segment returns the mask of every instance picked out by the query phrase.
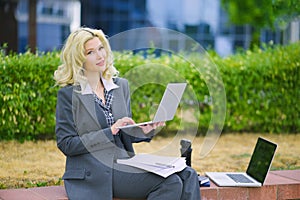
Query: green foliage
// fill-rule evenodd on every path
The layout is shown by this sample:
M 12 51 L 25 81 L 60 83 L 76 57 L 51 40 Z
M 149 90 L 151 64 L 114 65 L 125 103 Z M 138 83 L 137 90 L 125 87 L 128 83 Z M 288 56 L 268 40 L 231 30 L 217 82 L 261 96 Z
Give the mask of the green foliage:
M 249 24 L 252 28 L 252 35 L 250 47 L 251 48 L 256 45 L 260 45 L 260 33 L 261 29 L 265 28 L 269 28 L 273 29 L 276 28 L 285 27 L 288 23 L 300 16 L 300 4 L 299 0 L 242 0 L 221 0 L 222 6 L 228 14 L 230 22 L 236 25 L 242 25 Z
M 0 139 L 17 139 L 24 140 L 33 139 L 42 134 L 49 134 L 53 135 L 55 118 L 54 118 L 56 98 L 56 88 L 54 88 L 53 73 L 59 62 L 58 55 L 56 52 L 44 54 L 32 54 L 28 52 L 24 54 L 13 54 L 7 55 L 1 54 L 0 72 L 1 80 L 0 88 L 1 88 L 0 100 L 1 108 L 1 118 Z
M 299 0 L 273 0 L 273 7 L 275 16 L 279 17 L 280 18 L 284 18 L 289 21 L 300 15 L 300 4 Z
M 299 91 L 300 81 L 300 57 L 299 59 L 300 47 L 298 43 L 285 47 L 280 46 L 272 47 L 266 47 L 265 51 L 258 49 L 229 57 L 223 60 L 216 59 L 219 65 L 223 75 L 227 97 L 227 113 L 225 131 L 240 131 L 263 132 L 273 132 L 277 133 L 290 132 L 299 132 L 300 124 L 299 115 L 300 111 L 299 100 L 300 96 Z
M 222 5 L 229 15 L 229 18 L 232 23 L 239 25 L 248 24 L 257 26 L 262 27 L 273 25 L 274 17 L 273 9 L 271 0 L 246 0 L 242 1 L 238 0 L 222 0 Z
M 133 118 L 137 121 L 148 120 L 161 98 L 167 82 L 184 81 L 189 82 L 188 91 L 184 95 L 180 110 L 191 112 L 196 120 L 180 126 L 181 118 L 180 113 L 173 121 L 169 122 L 166 131 L 173 131 L 179 129 L 187 129 L 194 124 L 199 124 L 198 131 L 204 133 L 208 130 L 212 115 L 219 111 L 216 99 L 211 101 L 212 93 L 218 93 L 210 88 L 209 83 L 215 88 L 224 83 L 226 95 L 226 116 L 224 131 L 231 132 L 243 131 L 256 132 L 291 133 L 300 131 L 299 102 L 300 68 L 300 44 L 296 43 L 288 46 L 265 46 L 264 50 L 257 49 L 240 53 L 226 58 L 222 58 L 212 52 L 209 58 L 192 55 L 188 57 L 183 55 L 163 55 L 159 57 L 149 56 L 145 60 L 143 55 L 135 54 L 128 52 L 115 52 L 115 65 L 120 72 L 120 76 L 127 78 L 130 82 L 132 97 L 132 106 Z M 34 54 L 28 52 L 24 54 L 14 54 L 6 55 L 1 52 L 0 71 L 1 90 L 0 99 L 1 108 L 0 117 L 0 140 L 7 139 L 30 140 L 45 136 L 54 137 L 56 95 L 58 88 L 54 86 L 53 74 L 60 62 L 58 52 Z M 216 71 L 211 70 L 211 65 L 215 63 L 223 80 L 216 79 Z
M 266 27 L 273 28 L 277 20 L 283 20 L 286 22 L 288 22 L 300 15 L 300 5 L 299 0 L 246 0 L 242 1 L 238 0 L 221 0 L 223 8 L 228 12 L 229 18 L 231 22 L 238 25 L 249 24 L 259 29 Z

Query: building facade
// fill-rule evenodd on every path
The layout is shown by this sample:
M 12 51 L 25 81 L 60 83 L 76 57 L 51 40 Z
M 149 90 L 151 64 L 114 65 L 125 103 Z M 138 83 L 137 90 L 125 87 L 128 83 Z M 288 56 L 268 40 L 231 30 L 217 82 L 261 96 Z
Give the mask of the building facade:
M 70 32 L 72 28 L 80 26 L 80 2 L 73 0 L 69 1 L 65 0 L 37 0 L 37 29 L 37 39 L 37 49 L 40 51 L 51 51 L 60 49 L 65 39 Z M 19 0 L 17 9 L 15 14 L 18 21 L 18 52 L 24 52 L 27 50 L 28 38 L 28 0 Z
M 49 51 L 55 49 L 60 49 L 63 42 L 72 29 L 81 26 L 85 26 L 102 29 L 109 37 L 124 31 L 136 28 L 147 27 L 158 27 L 170 29 L 187 35 L 192 38 L 200 44 L 206 49 L 212 49 L 222 56 L 230 55 L 240 48 L 245 49 L 249 48 L 251 40 L 251 27 L 248 25 L 238 26 L 230 25 L 228 22 L 227 12 L 222 9 L 220 0 L 108 0 L 38 0 L 37 9 L 37 45 L 39 50 L 44 51 Z M 274 31 L 264 30 L 261 33 L 261 42 L 268 43 L 271 41 L 276 44 L 293 42 L 299 40 L 300 36 L 299 31 L 300 30 L 299 21 L 294 21 L 286 27 Z M 26 49 L 28 29 L 28 0 L 19 0 L 18 7 L 16 14 L 18 22 L 19 51 L 24 52 Z M 169 40 L 170 43 L 177 39 L 170 35 Z M 183 42 L 177 42 L 179 45 Z

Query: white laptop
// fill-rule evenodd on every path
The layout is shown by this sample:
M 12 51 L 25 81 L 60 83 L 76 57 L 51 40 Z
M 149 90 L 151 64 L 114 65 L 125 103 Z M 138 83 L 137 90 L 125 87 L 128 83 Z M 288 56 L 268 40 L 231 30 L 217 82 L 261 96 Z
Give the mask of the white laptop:
M 277 145 L 260 137 L 259 137 L 257 141 L 256 145 L 246 172 L 206 172 L 205 175 L 210 178 L 213 182 L 219 186 L 230 186 L 235 187 L 233 186 L 246 187 L 261 187 L 263 184 L 268 173 L 276 151 Z
M 178 106 L 181 100 L 183 94 L 186 87 L 187 83 L 169 83 L 166 88 L 157 110 L 152 120 L 151 121 L 133 124 L 125 125 L 127 126 L 117 127 L 120 129 L 130 128 L 150 124 L 157 122 L 163 122 L 172 120 L 174 117 Z

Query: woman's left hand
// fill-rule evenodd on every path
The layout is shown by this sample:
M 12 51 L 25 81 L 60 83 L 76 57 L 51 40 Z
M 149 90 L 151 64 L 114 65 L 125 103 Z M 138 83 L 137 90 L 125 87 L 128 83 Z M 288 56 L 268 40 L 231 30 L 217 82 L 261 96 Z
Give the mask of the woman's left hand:
M 147 134 L 151 131 L 157 128 L 158 127 L 160 127 L 165 126 L 165 122 L 155 122 L 157 123 L 153 123 L 145 125 L 139 126 L 143 131 L 146 135 Z

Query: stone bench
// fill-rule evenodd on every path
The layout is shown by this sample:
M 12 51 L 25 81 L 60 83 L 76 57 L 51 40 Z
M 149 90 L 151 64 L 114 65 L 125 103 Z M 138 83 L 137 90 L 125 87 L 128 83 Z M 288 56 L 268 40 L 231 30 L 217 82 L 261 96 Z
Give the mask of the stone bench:
M 256 188 L 242 187 L 219 187 L 212 183 L 210 187 L 205 188 L 201 188 L 201 195 L 203 200 L 213 199 L 214 200 L 228 199 L 249 200 L 276 200 L 290 199 L 288 200 L 295 199 L 300 199 L 300 170 L 285 170 L 281 171 L 270 171 L 267 176 L 264 185 L 261 187 Z
M 258 188 L 236 187 L 219 187 L 212 183 L 210 187 L 200 187 L 202 200 L 214 199 L 213 200 L 229 199 L 251 200 L 282 199 L 300 199 L 300 170 L 285 170 L 281 171 L 270 171 L 263 186 Z M 10 189 L 0 190 L 0 200 L 68 200 L 65 190 L 63 186 L 49 186 L 47 187 L 40 187 L 24 189 Z M 119 200 L 118 198 L 113 200 Z

